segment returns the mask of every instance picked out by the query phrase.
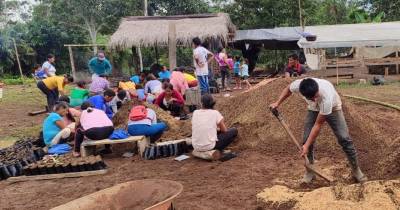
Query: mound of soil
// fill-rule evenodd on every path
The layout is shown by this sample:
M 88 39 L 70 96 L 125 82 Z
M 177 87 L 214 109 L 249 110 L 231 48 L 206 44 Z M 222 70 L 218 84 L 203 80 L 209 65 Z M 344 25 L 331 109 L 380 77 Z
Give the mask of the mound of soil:
M 304 209 L 336 209 L 351 210 L 355 209 L 372 210 L 394 210 L 399 208 L 400 198 L 400 180 L 392 180 L 390 181 L 376 181 L 364 183 L 363 185 L 356 184 L 352 185 L 338 185 L 331 187 L 325 187 L 314 190 L 310 192 L 297 192 L 284 186 L 275 185 L 274 187 L 264 189 L 261 193 L 257 194 L 258 201 L 264 203 L 267 208 L 280 209 L 296 209 L 300 210 Z
M 239 130 L 239 138 L 237 142 L 233 147 L 237 150 L 255 150 L 259 152 L 279 154 L 283 156 L 295 156 L 298 154 L 297 149 L 290 141 L 288 136 L 278 121 L 269 111 L 269 105 L 277 100 L 281 92 L 292 81 L 285 79 L 278 79 L 269 82 L 265 82 L 251 90 L 230 98 L 222 99 L 217 105 L 217 109 L 221 111 L 229 126 L 237 127 Z M 384 124 L 388 122 L 398 122 L 395 127 L 399 128 L 400 118 L 400 112 L 385 109 L 385 112 L 376 112 L 380 114 L 368 113 L 356 104 L 342 97 L 344 111 L 350 134 L 358 151 L 360 164 L 362 168 L 370 179 L 391 178 L 400 171 L 392 166 L 399 164 L 395 161 L 399 154 L 394 156 L 393 151 L 399 151 L 400 147 L 400 142 L 393 144 L 394 140 L 400 135 L 400 129 L 395 129 Z M 302 142 L 302 136 L 304 124 L 304 120 L 307 112 L 306 103 L 298 94 L 294 94 L 280 106 L 279 110 L 298 140 Z M 333 165 L 337 159 L 345 159 L 345 155 L 341 150 L 333 133 L 326 123 L 317 139 L 315 151 L 317 159 L 321 157 L 331 157 Z M 382 116 L 382 113 L 388 113 L 387 116 Z

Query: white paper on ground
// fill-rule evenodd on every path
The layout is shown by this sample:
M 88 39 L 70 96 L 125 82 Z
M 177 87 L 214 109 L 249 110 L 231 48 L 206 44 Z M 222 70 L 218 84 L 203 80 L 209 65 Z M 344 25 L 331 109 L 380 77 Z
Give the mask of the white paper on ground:
M 187 159 L 190 158 L 189 156 L 185 155 L 181 155 L 177 157 L 173 160 L 180 161 L 182 161 Z

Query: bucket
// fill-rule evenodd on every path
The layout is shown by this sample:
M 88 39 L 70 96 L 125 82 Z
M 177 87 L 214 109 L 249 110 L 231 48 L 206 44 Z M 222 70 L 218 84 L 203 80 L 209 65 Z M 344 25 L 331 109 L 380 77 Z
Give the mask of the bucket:
M 173 200 L 183 191 L 183 186 L 178 182 L 166 180 L 149 179 L 147 180 L 140 180 L 123 183 L 88 195 L 54 208 L 51 210 L 90 210 L 94 209 L 99 210 L 107 210 L 111 209 L 120 210 L 124 209 L 139 210 L 167 210 L 171 207 Z

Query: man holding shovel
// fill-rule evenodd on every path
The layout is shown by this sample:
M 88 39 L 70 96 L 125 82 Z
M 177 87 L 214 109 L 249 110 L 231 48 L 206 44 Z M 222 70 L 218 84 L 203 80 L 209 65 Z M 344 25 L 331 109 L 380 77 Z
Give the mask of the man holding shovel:
M 300 93 L 301 95 L 306 101 L 308 105 L 308 113 L 305 121 L 303 141 L 301 156 L 307 155 L 311 165 L 314 163 L 313 145 L 323 125 L 326 121 L 332 129 L 338 141 L 347 157 L 351 167 L 353 177 L 359 182 L 363 182 L 367 180 L 367 178 L 360 169 L 358 164 L 356 151 L 351 138 L 349 135 L 348 128 L 342 110 L 342 103 L 340 97 L 331 83 L 326 80 L 314 78 L 306 78 L 294 81 L 282 91 L 278 101 L 270 105 L 270 109 L 275 109 L 293 93 Z M 302 182 L 309 183 L 315 178 L 315 174 L 311 171 L 307 169 Z

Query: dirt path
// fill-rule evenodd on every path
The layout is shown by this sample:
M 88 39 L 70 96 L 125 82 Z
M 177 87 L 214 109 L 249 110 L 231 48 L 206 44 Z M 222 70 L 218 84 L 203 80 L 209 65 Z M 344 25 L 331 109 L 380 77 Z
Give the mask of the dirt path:
M 249 130 L 263 125 L 260 124 L 250 124 L 242 130 L 243 134 L 232 148 L 239 153 L 239 157 L 227 162 L 205 162 L 194 158 L 181 162 L 175 161 L 171 158 L 145 161 L 141 160 L 136 156 L 132 159 L 120 159 L 121 152 L 104 158 L 110 168 L 109 173 L 102 176 L 46 181 L 36 181 L 13 184 L 9 185 L 5 182 L 0 182 L 0 209 L 48 209 L 91 193 L 127 181 L 150 178 L 177 180 L 184 185 L 184 191 L 176 200 L 177 209 L 260 209 L 264 206 L 256 201 L 256 194 L 261 192 L 264 188 L 279 184 L 301 191 L 307 191 L 326 186 L 324 181 L 318 180 L 309 186 L 300 185 L 298 181 L 301 177 L 304 171 L 303 167 L 296 150 L 286 138 L 277 123 L 271 120 L 264 128 L 268 129 L 273 128 L 277 131 L 265 137 L 260 129 L 254 134 Z M 374 156 L 374 152 L 384 151 L 381 145 L 392 145 L 400 135 L 400 113 L 374 105 L 356 102 L 350 109 L 356 109 L 356 113 L 369 113 L 361 116 L 357 115 L 353 120 L 365 122 L 365 124 L 350 127 L 354 129 L 349 132 L 356 135 L 359 130 L 363 130 L 371 136 L 361 136 L 354 140 L 359 152 L 362 167 L 366 167 L 366 174 L 373 179 L 388 179 L 399 176 L 400 172 L 397 166 L 389 171 L 382 171 L 377 168 L 372 168 L 368 165 L 377 166 L 376 162 L 385 158 L 382 153 Z M 350 172 L 345 158 L 333 137 L 330 130 L 323 131 L 329 134 L 317 147 L 317 165 L 326 173 L 331 175 L 346 185 L 354 182 L 349 178 Z M 296 135 L 300 136 L 301 125 L 296 127 Z M 256 145 L 253 136 L 259 136 L 260 141 Z M 297 112 L 295 110 L 285 112 L 286 116 Z M 381 136 L 374 141 L 368 141 L 377 135 Z M 263 114 L 259 119 L 265 119 Z M 392 156 L 396 159 L 400 156 Z M 355 110 L 344 110 L 353 112 Z M 289 120 L 291 124 L 296 123 Z M 389 160 L 388 164 L 394 162 Z M 384 161 L 382 167 L 386 166 Z M 244 118 L 243 123 L 247 123 Z

